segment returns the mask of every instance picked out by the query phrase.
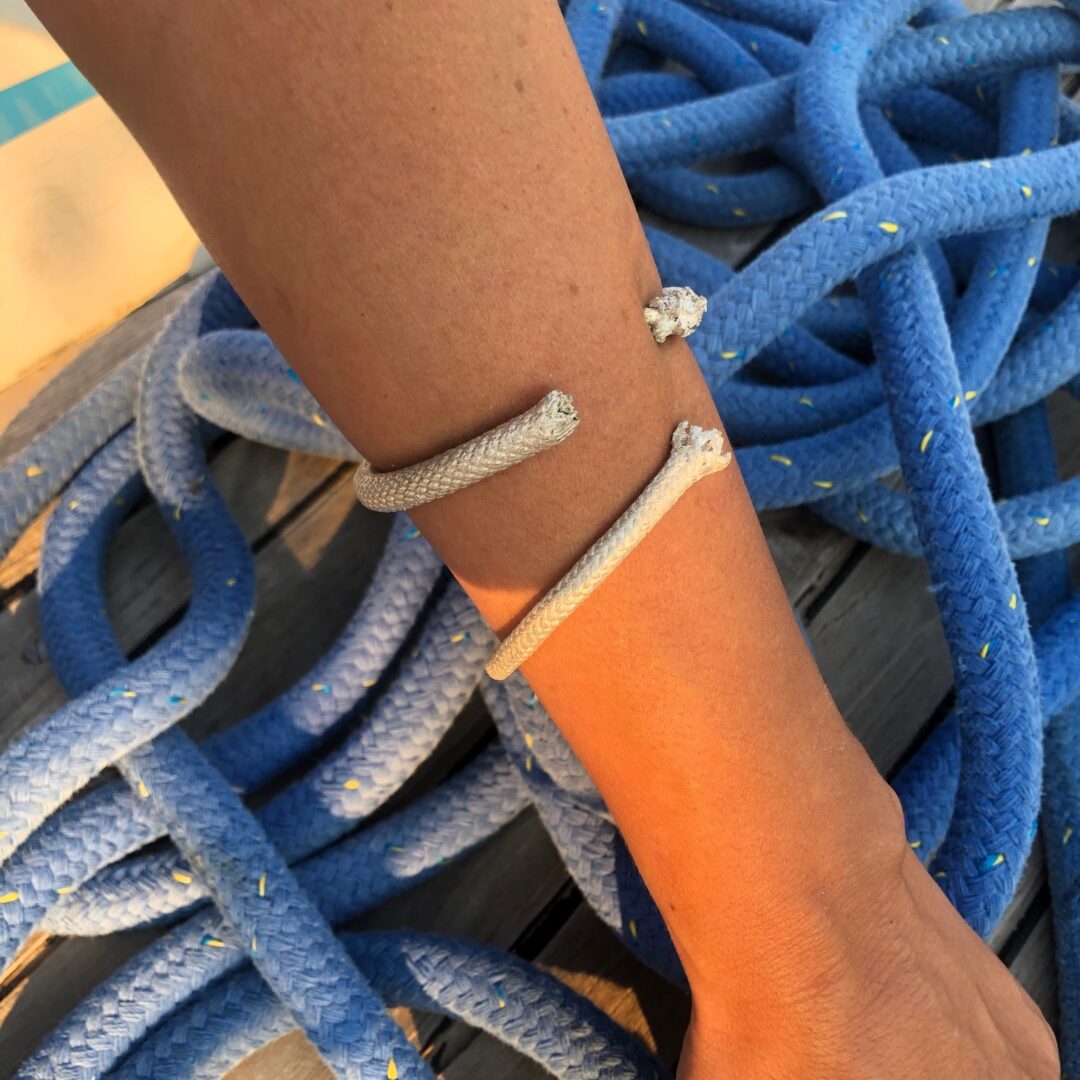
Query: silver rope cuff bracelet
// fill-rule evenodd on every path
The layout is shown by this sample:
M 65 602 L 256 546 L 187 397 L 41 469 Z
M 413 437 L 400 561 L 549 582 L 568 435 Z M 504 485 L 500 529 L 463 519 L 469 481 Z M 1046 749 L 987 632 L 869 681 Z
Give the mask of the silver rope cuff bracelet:
M 726 467 L 732 459 L 718 430 L 703 430 L 684 421 L 674 430 L 670 457 L 633 503 L 517 625 L 489 659 L 485 669 L 491 678 L 501 680 L 511 675 L 608 576 L 640 542 L 691 485 L 703 477 Z M 353 481 L 357 497 L 363 505 L 375 511 L 401 511 L 444 497 L 561 443 L 576 429 L 579 419 L 569 395 L 553 390 L 531 409 L 475 438 L 414 465 L 377 474 L 366 461 L 358 467 Z M 685 337 L 699 324 L 707 302 L 687 287 L 670 287 L 643 309 L 644 318 L 658 344 L 673 334 Z

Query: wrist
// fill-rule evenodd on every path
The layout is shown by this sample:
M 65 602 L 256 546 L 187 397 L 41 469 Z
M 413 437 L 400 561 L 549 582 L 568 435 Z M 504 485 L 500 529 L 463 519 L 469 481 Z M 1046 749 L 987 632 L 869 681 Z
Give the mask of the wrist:
M 747 1030 L 747 1009 L 760 1013 L 767 1029 L 775 1024 L 766 1002 L 788 1015 L 802 995 L 816 993 L 832 972 L 840 971 L 853 934 L 863 935 L 905 901 L 907 864 L 911 858 L 898 799 L 845 728 L 843 733 L 852 745 L 840 749 L 832 743 L 833 766 L 810 781 L 805 773 L 814 755 L 793 749 L 789 760 L 799 765 L 773 776 L 772 786 L 757 784 L 752 805 L 740 805 L 738 816 L 728 813 L 700 848 L 715 860 L 704 926 L 700 907 L 693 914 L 672 904 L 664 909 L 691 987 L 695 1009 L 734 1016 L 741 1031 Z M 678 891 L 691 892 L 687 883 Z

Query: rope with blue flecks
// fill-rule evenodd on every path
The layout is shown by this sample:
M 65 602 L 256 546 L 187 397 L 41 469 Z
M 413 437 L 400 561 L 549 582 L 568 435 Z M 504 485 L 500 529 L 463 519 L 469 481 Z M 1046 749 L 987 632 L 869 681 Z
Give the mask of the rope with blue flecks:
M 678 984 L 682 976 L 662 922 L 584 771 L 519 676 L 497 685 L 481 675 L 493 638 L 414 528 L 397 521 L 366 597 L 334 647 L 287 693 L 228 730 L 196 746 L 175 725 L 213 692 L 239 653 L 254 603 L 252 557 L 208 471 L 202 443 L 213 425 L 287 449 L 356 458 L 220 276 L 200 284 L 158 338 L 0 471 L 0 542 L 6 551 L 55 495 L 38 576 L 48 655 L 72 700 L 0 755 L 0 954 L 6 962 L 34 928 L 85 935 L 168 920 L 170 929 L 93 991 L 22 1066 L 20 1077 L 215 1077 L 276 1034 L 300 1026 L 339 1077 L 430 1075 L 384 1009 L 400 1003 L 476 1024 L 564 1077 L 651 1076 L 664 1071 L 632 1037 L 561 985 L 507 954 L 423 934 L 334 935 L 333 929 L 474 848 L 531 804 L 588 901 L 638 955 Z M 1080 271 L 1045 257 L 1049 222 L 1080 209 L 1080 112 L 1060 94 L 1060 66 L 1080 63 L 1080 23 L 1072 10 L 1033 8 L 969 17 L 948 1 L 926 6 L 894 0 L 569 0 L 566 17 L 629 183 L 641 203 L 672 220 L 716 229 L 781 222 L 793 226 L 738 274 L 665 230 L 648 233 L 662 275 L 709 295 L 709 313 L 692 342 L 758 508 L 804 504 L 860 539 L 927 559 L 956 675 L 956 705 L 897 778 L 911 842 L 968 922 L 988 934 L 1014 893 L 1042 809 L 1058 947 L 1062 1046 L 1067 1074 L 1080 1075 L 1080 849 L 1070 841 L 1080 817 L 1080 597 L 1069 592 L 1064 553 L 1080 538 L 1080 479 L 1058 480 L 1044 401 L 1056 390 L 1080 390 Z M 135 661 L 125 659 L 104 611 L 101 568 L 126 509 L 144 488 L 158 504 L 191 570 L 192 600 L 182 620 Z M 428 795 L 368 823 L 429 755 L 479 685 L 499 741 Z M 754 153 L 747 172 L 716 172 L 713 158 Z M 985 468 L 972 430 L 997 451 Z M 111 764 L 122 779 L 87 785 Z

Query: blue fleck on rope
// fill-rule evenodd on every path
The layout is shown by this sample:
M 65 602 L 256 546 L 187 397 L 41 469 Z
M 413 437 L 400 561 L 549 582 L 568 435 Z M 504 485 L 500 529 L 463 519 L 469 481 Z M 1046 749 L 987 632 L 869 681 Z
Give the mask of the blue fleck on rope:
M 400 1003 L 466 1021 L 515 1047 L 559 1077 L 667 1076 L 643 1046 L 587 1002 L 528 963 L 483 946 L 413 933 L 337 934 L 336 929 L 476 848 L 532 806 L 586 900 L 634 954 L 677 985 L 685 983 L 666 929 L 598 792 L 522 677 L 493 685 L 481 673 L 494 639 L 413 525 L 396 518 L 366 596 L 332 648 L 282 696 L 197 746 L 176 725 L 212 694 L 239 654 L 255 602 L 252 553 L 208 473 L 204 441 L 221 429 L 278 447 L 354 461 L 357 457 L 219 274 L 200 281 L 157 337 L 0 470 L 0 546 L 5 552 L 54 498 L 37 577 L 48 656 L 71 700 L 0 753 L 0 955 L 6 963 L 35 928 L 79 936 L 165 923 L 162 935 L 90 993 L 19 1068 L 20 1078 L 216 1077 L 275 1036 L 299 1026 L 339 1077 L 431 1075 L 385 1010 Z M 803 505 L 862 541 L 926 560 L 954 668 L 956 704 L 895 778 L 910 841 L 969 924 L 988 935 L 1013 896 L 1041 814 L 1058 950 L 1062 1050 L 1068 1076 L 1080 1076 L 1080 596 L 1069 591 L 1066 551 L 1080 540 L 1080 477 L 1059 475 L 1044 402 L 1053 394 L 1080 392 L 1080 272 L 1045 255 L 1052 219 L 1080 210 L 1080 110 L 1060 93 L 1060 65 L 1080 63 L 1078 4 L 968 16 L 957 4 L 886 0 L 568 0 L 565 17 L 630 186 L 640 203 L 676 225 L 647 231 L 661 274 L 710 296 L 709 313 L 691 344 L 731 436 L 757 508 Z M 158 505 L 192 574 L 192 599 L 181 621 L 134 661 L 124 657 L 106 614 L 102 580 L 106 556 L 127 510 L 145 491 Z M 492 746 L 425 795 L 385 813 L 478 688 L 496 727 Z M 705 229 L 775 226 L 778 237 L 738 274 L 676 234 L 679 224 Z M 715 159 L 753 153 L 743 169 Z M 122 777 L 90 784 L 109 766 Z

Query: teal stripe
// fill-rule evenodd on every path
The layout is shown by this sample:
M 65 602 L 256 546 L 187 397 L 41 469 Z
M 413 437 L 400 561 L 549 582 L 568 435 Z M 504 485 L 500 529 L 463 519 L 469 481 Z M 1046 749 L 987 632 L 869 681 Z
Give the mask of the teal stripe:
M 70 61 L 0 91 L 0 145 L 13 139 L 94 96 L 97 92 Z

